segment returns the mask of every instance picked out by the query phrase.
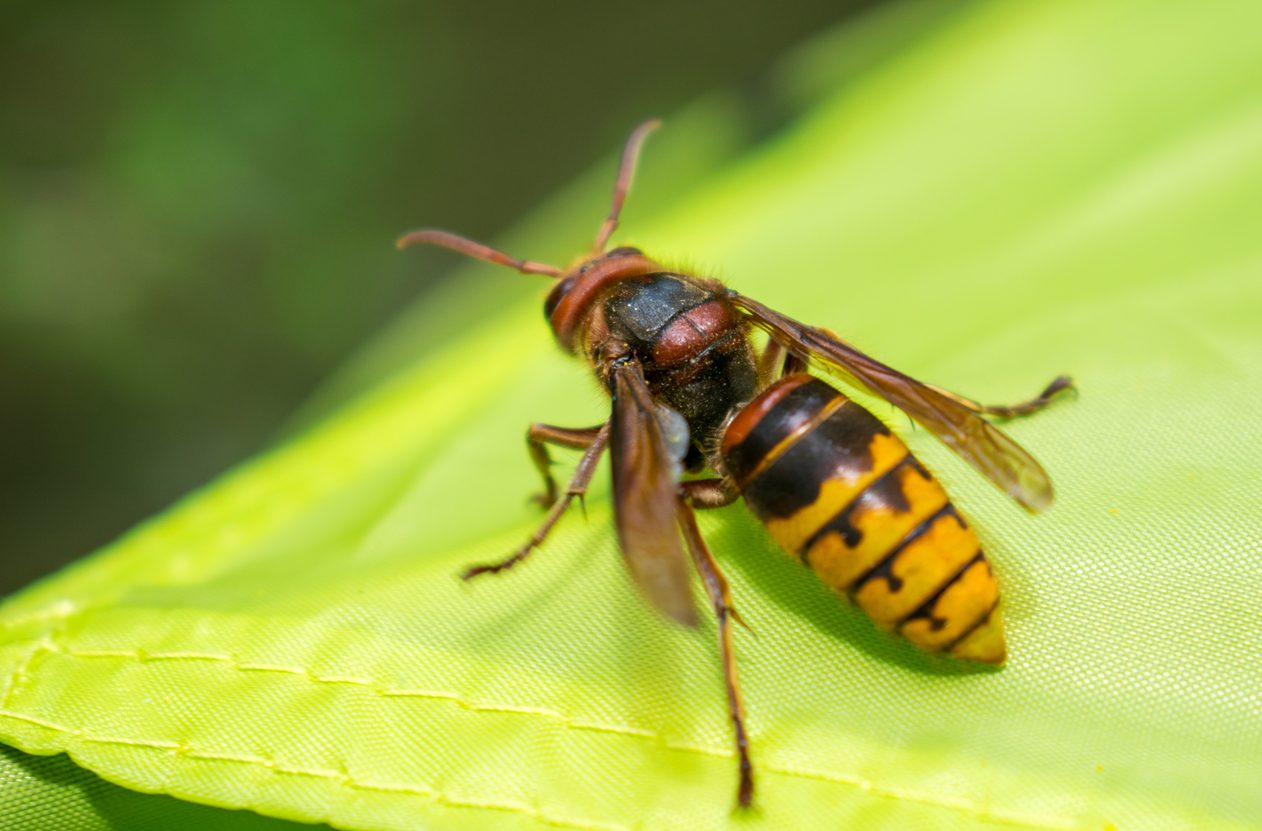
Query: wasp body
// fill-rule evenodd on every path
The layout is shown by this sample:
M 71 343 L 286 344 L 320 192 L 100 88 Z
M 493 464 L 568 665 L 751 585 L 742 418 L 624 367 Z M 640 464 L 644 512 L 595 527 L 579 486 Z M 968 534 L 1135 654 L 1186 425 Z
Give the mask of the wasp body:
M 1053 492 L 1046 473 L 1023 449 L 981 416 L 1017 416 L 1039 410 L 1071 382 L 1059 376 L 1038 397 L 1014 406 L 989 407 L 913 379 L 867 356 L 829 331 L 800 323 L 711 279 L 672 271 L 633 247 L 604 249 L 618 222 L 640 145 L 657 123 L 648 121 L 633 132 L 625 148 L 611 208 L 591 252 L 568 270 L 520 259 L 448 232 L 425 228 L 402 236 L 398 245 L 434 244 L 527 273 L 556 278 L 543 310 L 559 346 L 586 361 L 611 396 L 611 418 L 597 427 L 575 429 L 536 424 L 528 431 L 529 452 L 543 478 L 549 514 L 528 542 L 504 561 L 468 568 L 464 578 L 502 571 L 522 561 L 541 544 L 572 501 L 584 494 L 603 452 L 611 454 L 615 519 L 622 556 L 645 597 L 664 614 L 685 625 L 697 624 L 688 563 L 699 573 L 716 619 L 740 770 L 738 803 L 751 803 L 753 779 L 733 645 L 732 620 L 739 621 L 726 580 L 698 531 L 693 510 L 720 507 L 742 497 L 780 545 L 812 568 L 827 585 L 856 602 L 876 623 L 924 649 L 997 664 L 1006 657 L 998 586 L 975 535 L 940 486 L 885 424 L 828 384 L 803 372 L 809 362 L 896 405 L 1030 511 L 1049 507 Z M 561 493 L 550 473 L 549 444 L 585 450 L 566 489 Z M 769 336 L 759 353 L 751 336 L 757 328 Z M 708 469 L 711 478 L 683 478 Z

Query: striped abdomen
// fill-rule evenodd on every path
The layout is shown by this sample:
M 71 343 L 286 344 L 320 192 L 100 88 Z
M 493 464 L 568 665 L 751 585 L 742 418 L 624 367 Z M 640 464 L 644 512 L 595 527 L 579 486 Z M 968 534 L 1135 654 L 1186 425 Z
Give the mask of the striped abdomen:
M 807 375 L 791 375 L 770 386 L 737 415 L 724 435 L 721 451 L 726 469 L 735 479 L 748 505 L 785 549 L 802 558 L 828 586 L 852 599 L 881 627 L 895 631 L 928 651 L 945 651 L 957 657 L 995 663 L 1004 661 L 1005 650 L 997 584 L 976 538 L 941 487 L 882 422 L 824 382 Z

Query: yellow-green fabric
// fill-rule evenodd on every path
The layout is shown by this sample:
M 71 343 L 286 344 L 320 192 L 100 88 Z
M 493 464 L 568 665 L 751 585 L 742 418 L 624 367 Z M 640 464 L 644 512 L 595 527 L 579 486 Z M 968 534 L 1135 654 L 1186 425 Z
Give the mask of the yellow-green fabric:
M 759 788 L 755 811 L 733 813 L 735 770 L 712 623 L 687 632 L 656 616 L 635 593 L 616 551 L 603 470 L 584 517 L 575 510 L 545 548 L 510 574 L 465 585 L 454 577 L 465 564 L 501 557 L 523 541 L 540 516 L 524 497 L 539 486 L 521 440 L 528 420 L 588 426 L 608 407 L 581 367 L 556 352 L 523 277 L 482 264 L 461 271 L 458 300 L 415 313 L 374 359 L 378 368 L 409 354 L 407 368 L 277 450 L 225 477 L 86 561 L 8 601 L 0 611 L 0 739 L 27 754 L 68 753 L 81 766 L 127 788 L 350 829 L 972 828 L 1169 830 L 1262 828 L 1262 48 L 1262 6 L 1250 0 L 1076 2 L 901 7 L 801 56 L 776 83 L 809 87 L 819 66 L 871 39 L 936 21 L 890 58 L 874 61 L 801 120 L 673 200 L 640 210 L 633 194 L 620 240 L 715 275 L 783 311 L 835 329 L 880 358 L 926 379 L 997 404 L 1024 397 L 1062 370 L 1075 374 L 1082 393 L 1009 430 L 1048 467 L 1059 493 L 1050 512 L 1031 518 L 887 405 L 874 404 L 940 478 L 977 529 L 1003 582 L 1011 660 L 995 672 L 924 655 L 880 633 L 778 550 L 741 505 L 705 514 L 700 522 L 756 635 L 737 634 Z M 518 238 L 513 251 L 539 259 L 585 244 L 604 212 L 605 169 L 582 224 L 538 230 L 537 248 Z M 654 143 L 644 156 L 641 189 L 654 192 Z M 418 271 L 442 254 L 412 251 Z
M 0 745 L 0 827 L 9 831 L 96 831 L 102 829 L 124 829 L 128 831 L 167 831 L 181 828 L 193 831 L 297 831 L 312 827 L 245 811 L 229 811 L 163 796 L 144 794 L 114 785 L 75 764 L 65 755 L 37 756 L 22 753 L 11 747 Z

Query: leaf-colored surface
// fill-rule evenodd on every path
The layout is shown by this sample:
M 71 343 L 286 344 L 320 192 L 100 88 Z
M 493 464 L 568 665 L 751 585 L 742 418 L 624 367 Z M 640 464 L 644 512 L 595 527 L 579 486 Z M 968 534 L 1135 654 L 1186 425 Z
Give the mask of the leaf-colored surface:
M 245 811 L 229 811 L 161 796 L 140 793 L 111 784 L 74 763 L 66 755 L 34 756 L 0 745 L 0 828 L 27 831 L 104 831 L 112 829 L 131 831 L 166 831 L 173 828 L 187 828 L 199 831 L 295 831 L 310 827 Z
M 615 550 L 605 481 L 533 559 L 510 574 L 464 586 L 453 577 L 461 566 L 510 552 L 538 519 L 523 497 L 538 486 L 520 440 L 526 421 L 593 424 L 606 406 L 580 368 L 553 351 L 534 296 L 494 308 L 496 286 L 520 278 L 480 265 L 463 273 L 468 300 L 414 316 L 478 321 L 442 342 L 402 329 L 374 359 L 381 368 L 413 350 L 408 368 L 275 452 L 214 484 L 80 565 L 13 598 L 0 611 L 0 738 L 29 754 L 69 753 L 78 764 L 128 788 L 347 828 L 704 828 L 717 827 L 1246 829 L 1262 826 L 1262 546 L 1256 483 L 1262 467 L 1262 153 L 1262 15 L 1252 2 L 992 4 L 945 16 L 934 31 L 865 73 L 776 139 L 647 216 L 631 205 L 622 237 L 663 258 L 724 265 L 716 276 L 792 315 L 828 326 L 896 367 L 985 401 L 1024 398 L 1061 370 L 1074 373 L 1082 395 L 1008 429 L 1048 467 L 1059 497 L 1048 514 L 1031 519 L 923 433 L 902 431 L 979 531 L 1003 582 L 1011 660 L 1001 671 L 978 670 L 930 657 L 880 634 L 783 555 L 740 505 L 700 518 L 756 636 L 737 635 L 759 782 L 757 810 L 732 814 L 735 773 L 712 626 L 686 632 L 657 617 L 636 594 Z M 588 225 L 541 230 L 534 257 L 585 241 Z M 653 148 L 644 157 L 643 187 L 652 191 Z M 810 83 L 808 59 L 785 82 Z M 907 420 L 875 404 L 900 429 Z

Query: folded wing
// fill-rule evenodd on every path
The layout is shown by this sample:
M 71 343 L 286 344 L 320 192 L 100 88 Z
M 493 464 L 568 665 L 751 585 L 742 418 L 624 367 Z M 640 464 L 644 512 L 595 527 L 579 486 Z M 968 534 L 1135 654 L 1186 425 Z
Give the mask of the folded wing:
M 613 476 L 615 518 L 623 556 L 636 583 L 655 607 L 672 619 L 690 627 L 697 623 L 686 559 L 676 524 L 676 504 L 681 472 L 681 455 L 665 433 L 663 421 L 670 427 L 670 415 L 679 418 L 673 411 L 664 410 L 653 402 L 639 364 L 630 358 L 613 364 L 611 383 L 613 398 L 610 447 Z
M 1054 494 L 1049 477 L 1033 457 L 999 429 L 962 404 L 934 388 L 916 380 L 864 354 L 828 331 L 803 324 L 749 298 L 732 293 L 731 300 L 760 328 L 788 348 L 844 380 L 883 398 L 902 410 L 1025 508 L 1038 512 L 1052 505 Z

